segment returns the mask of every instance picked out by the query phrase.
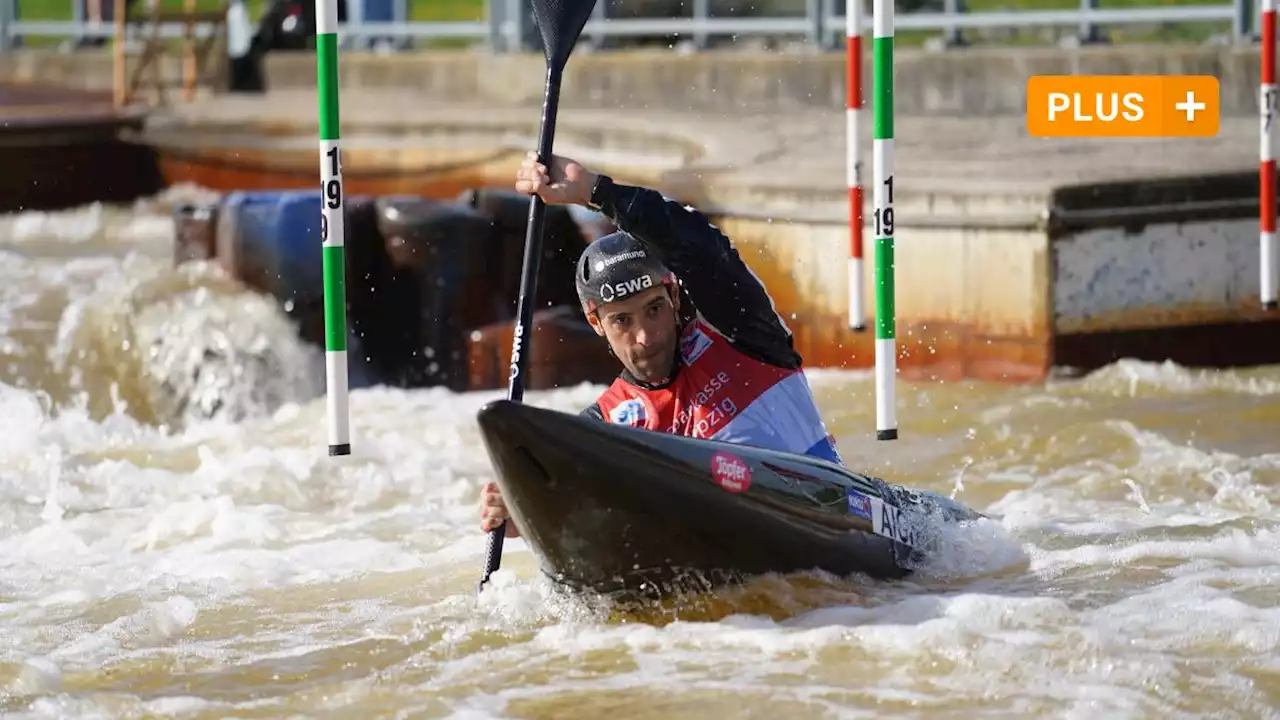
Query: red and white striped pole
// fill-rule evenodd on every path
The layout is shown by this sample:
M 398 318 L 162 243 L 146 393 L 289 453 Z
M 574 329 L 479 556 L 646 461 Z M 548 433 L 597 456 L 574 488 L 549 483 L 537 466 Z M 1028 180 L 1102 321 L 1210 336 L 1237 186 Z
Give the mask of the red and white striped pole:
M 1277 252 L 1277 229 L 1276 164 L 1273 139 L 1273 124 L 1276 108 L 1276 0 L 1262 0 L 1261 22 L 1262 26 L 1261 47 L 1260 144 L 1260 244 L 1261 299 L 1264 309 L 1276 309 L 1278 286 L 1280 282 L 1280 259 Z
M 849 311 L 848 324 L 853 331 L 861 332 L 866 330 L 864 298 L 863 251 L 863 193 L 859 144 L 859 119 L 862 103 L 862 0 L 846 0 L 846 171 L 849 200 L 848 218 L 850 239 L 850 252 L 848 261 Z

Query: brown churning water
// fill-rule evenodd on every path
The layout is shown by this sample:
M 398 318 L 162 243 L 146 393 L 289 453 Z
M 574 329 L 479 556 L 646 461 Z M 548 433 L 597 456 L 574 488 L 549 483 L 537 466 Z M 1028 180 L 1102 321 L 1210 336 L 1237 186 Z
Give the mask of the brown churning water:
M 474 411 L 502 391 L 462 395 L 441 391 L 360 390 L 351 397 L 353 456 L 326 457 L 322 373 L 318 352 L 295 342 L 280 310 L 208 269 L 172 270 L 170 206 L 195 191 L 180 191 L 125 209 L 94 208 L 0 218 L 0 711 L 12 718 L 434 717 L 647 718 L 760 717 L 1265 717 L 1280 704 L 1280 368 L 1207 371 L 1122 361 L 1080 379 L 1028 386 L 961 383 L 899 385 L 900 440 L 874 441 L 874 393 L 868 373 L 812 372 L 819 401 L 848 463 L 900 483 L 950 494 L 993 519 L 949 538 L 941 558 L 908 582 L 773 577 L 724 595 L 630 612 L 553 592 L 522 541 L 508 541 L 503 569 L 476 598 L 485 542 L 477 527 L 476 498 L 491 473 L 474 425 Z M 526 401 L 576 411 L 601 389 L 587 386 L 528 394 Z

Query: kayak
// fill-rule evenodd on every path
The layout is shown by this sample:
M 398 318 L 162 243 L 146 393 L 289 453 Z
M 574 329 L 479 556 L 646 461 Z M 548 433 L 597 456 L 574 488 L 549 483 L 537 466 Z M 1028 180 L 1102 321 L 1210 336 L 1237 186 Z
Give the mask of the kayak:
M 608 594 L 657 597 L 739 583 L 758 575 L 820 570 L 840 577 L 858 573 L 877 579 L 904 578 L 936 549 L 940 525 L 979 518 L 979 514 L 937 493 L 907 489 L 818 458 L 634 428 L 502 399 L 485 404 L 476 418 L 510 516 L 549 577 L 573 589 Z

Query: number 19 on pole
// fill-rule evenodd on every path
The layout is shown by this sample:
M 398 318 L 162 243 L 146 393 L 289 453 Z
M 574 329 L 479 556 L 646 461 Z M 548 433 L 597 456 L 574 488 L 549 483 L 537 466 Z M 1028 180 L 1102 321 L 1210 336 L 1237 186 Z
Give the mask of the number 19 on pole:
M 337 145 L 329 148 L 325 154 L 329 165 L 329 179 L 321 183 L 326 207 L 333 210 L 341 209 L 342 200 L 342 191 L 339 152 Z
M 883 207 L 877 201 L 874 213 L 874 224 L 877 237 L 892 237 L 894 233 L 893 184 L 893 177 L 891 176 L 883 182 L 885 196 Z
M 895 220 L 893 206 L 894 103 L 893 92 L 894 0 L 873 0 L 873 158 L 875 253 L 875 352 L 876 436 L 878 440 L 895 440 L 898 436 L 895 393 L 896 359 L 894 248 Z
M 345 270 L 345 229 L 343 203 L 338 79 L 337 0 L 316 0 L 316 47 L 319 112 L 319 157 L 321 180 L 321 212 L 320 225 L 324 305 L 326 376 L 327 393 L 326 398 L 329 456 L 350 455 Z

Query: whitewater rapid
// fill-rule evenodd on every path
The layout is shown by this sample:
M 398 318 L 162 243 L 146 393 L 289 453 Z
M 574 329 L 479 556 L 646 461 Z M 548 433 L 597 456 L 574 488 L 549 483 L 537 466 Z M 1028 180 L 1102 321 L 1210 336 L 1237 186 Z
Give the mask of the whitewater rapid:
M 98 207 L 0 218 L 0 714 L 7 718 L 444 717 L 957 717 L 1280 717 L 1280 367 L 1215 372 L 1125 360 L 1081 378 L 1023 387 L 980 383 L 899 384 L 900 441 L 874 441 L 874 391 L 869 373 L 812 371 L 812 381 L 846 461 L 894 481 L 951 495 L 992 518 L 949 537 L 944 555 L 906 583 L 820 577 L 769 578 L 716 599 L 632 616 L 558 591 L 543 579 L 524 541 L 508 540 L 502 568 L 482 596 L 475 593 L 485 551 L 475 502 L 491 471 L 473 421 L 476 409 L 504 392 L 364 389 L 351 395 L 352 456 L 327 457 L 321 354 L 295 341 L 281 309 L 205 265 L 172 269 L 170 207 L 206 193 L 187 188 L 126 208 Z M 602 389 L 585 385 L 526 395 L 528 402 L 575 412 Z

